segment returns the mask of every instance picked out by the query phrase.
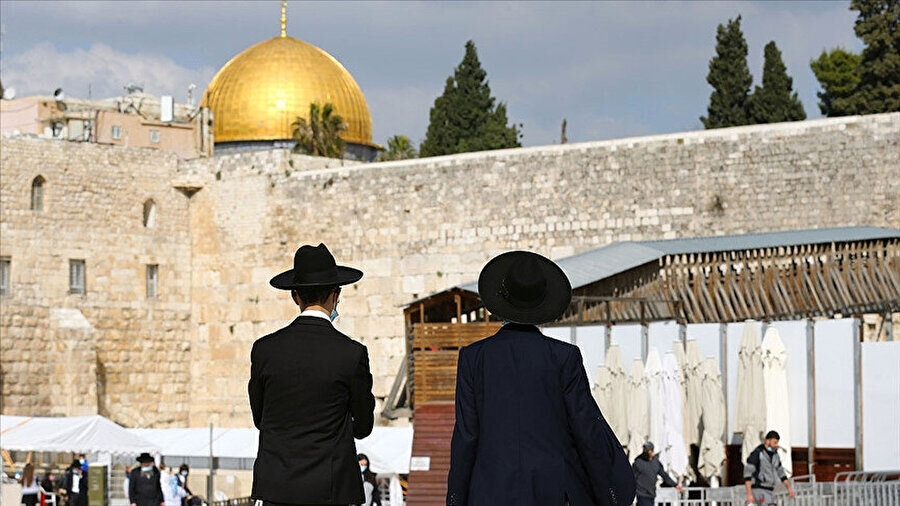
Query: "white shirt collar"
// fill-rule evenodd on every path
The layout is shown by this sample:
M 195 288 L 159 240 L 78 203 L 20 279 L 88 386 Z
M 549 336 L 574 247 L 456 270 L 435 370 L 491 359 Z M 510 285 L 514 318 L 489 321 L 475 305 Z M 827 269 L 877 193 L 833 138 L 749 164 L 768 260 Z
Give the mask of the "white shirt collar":
M 307 309 L 301 312 L 299 316 L 309 316 L 321 318 L 328 320 L 330 323 L 331 319 L 330 316 L 323 312 L 318 310 Z

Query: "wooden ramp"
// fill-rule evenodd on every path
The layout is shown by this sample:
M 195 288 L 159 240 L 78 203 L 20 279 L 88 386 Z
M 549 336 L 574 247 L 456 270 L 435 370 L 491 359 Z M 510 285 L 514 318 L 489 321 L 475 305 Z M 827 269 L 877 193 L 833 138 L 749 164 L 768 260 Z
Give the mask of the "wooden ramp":
M 455 420 L 455 405 L 451 402 L 432 402 L 417 405 L 414 414 L 414 434 L 412 456 L 417 457 L 430 457 L 430 469 L 426 471 L 410 471 L 407 504 L 411 506 L 442 506 L 446 504 L 447 478 L 450 461 L 450 443 Z

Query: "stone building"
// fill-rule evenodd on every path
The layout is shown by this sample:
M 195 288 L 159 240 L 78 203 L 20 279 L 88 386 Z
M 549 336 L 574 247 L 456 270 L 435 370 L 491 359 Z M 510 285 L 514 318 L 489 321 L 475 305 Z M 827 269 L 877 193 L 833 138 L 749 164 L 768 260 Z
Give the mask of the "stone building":
M 900 112 L 573 144 L 494 151 L 403 161 L 366 164 L 294 155 L 285 149 L 260 150 L 187 160 L 161 150 L 24 137 L 0 139 L 0 409 L 4 414 L 43 415 L 99 413 L 127 426 L 251 426 L 246 390 L 252 340 L 282 325 L 297 313 L 289 298 L 268 286 L 268 279 L 288 266 L 298 244 L 326 242 L 340 261 L 363 269 L 367 276 L 344 291 L 338 327 L 369 346 L 377 396 L 384 399 L 406 354 L 402 305 L 417 298 L 474 279 L 487 258 L 510 248 L 527 248 L 557 258 L 616 241 L 843 226 L 900 226 Z
M 187 104 L 176 104 L 171 96 L 157 97 L 143 92 L 139 85 L 127 86 L 125 95 L 102 100 L 76 99 L 65 97 L 60 89 L 55 96 L 35 96 L 0 101 L 0 133 L 7 137 L 25 135 L 119 146 L 144 147 L 172 152 L 184 159 L 213 155 L 212 119 L 208 109 Z

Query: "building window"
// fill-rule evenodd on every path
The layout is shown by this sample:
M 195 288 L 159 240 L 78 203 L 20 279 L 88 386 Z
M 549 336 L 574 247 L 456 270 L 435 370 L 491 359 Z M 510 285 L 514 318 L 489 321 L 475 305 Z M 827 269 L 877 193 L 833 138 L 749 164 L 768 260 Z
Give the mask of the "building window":
M 45 179 L 39 175 L 33 179 L 31 189 L 31 210 L 36 211 L 43 211 L 43 200 Z
M 111 138 L 114 140 L 120 140 L 122 136 L 122 130 L 121 126 L 117 125 L 113 125 L 111 128 Z
M 146 266 L 146 290 L 147 298 L 156 298 L 158 293 L 158 264 L 150 264 Z
M 156 207 L 155 203 L 151 198 L 145 201 L 143 208 L 143 224 L 145 228 L 155 228 L 156 218 Z
M 10 271 L 11 261 L 9 257 L 0 257 L 0 295 L 6 295 L 10 293 Z
M 85 286 L 85 260 L 80 260 L 70 259 L 69 263 L 70 269 L 70 288 L 69 290 L 71 294 L 85 294 L 86 291 Z
M 160 134 L 159 130 L 152 129 L 150 130 L 149 131 L 149 137 L 150 143 L 154 144 L 158 144 L 160 141 Z

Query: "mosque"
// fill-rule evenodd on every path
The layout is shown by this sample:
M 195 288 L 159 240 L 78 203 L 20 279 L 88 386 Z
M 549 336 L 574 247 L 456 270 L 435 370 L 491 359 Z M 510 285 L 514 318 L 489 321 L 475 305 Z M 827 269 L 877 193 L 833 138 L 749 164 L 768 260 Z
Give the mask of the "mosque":
M 347 144 L 348 158 L 369 161 L 375 159 L 379 146 L 372 141 L 372 120 L 364 94 L 350 73 L 332 56 L 320 48 L 286 34 L 286 7 L 283 2 L 280 35 L 257 44 L 241 52 L 222 67 L 209 84 L 201 105 L 210 109 L 214 118 L 215 149 L 217 153 L 293 146 L 291 122 L 299 115 L 307 115 L 311 103 L 331 103 L 347 125 L 343 138 Z

